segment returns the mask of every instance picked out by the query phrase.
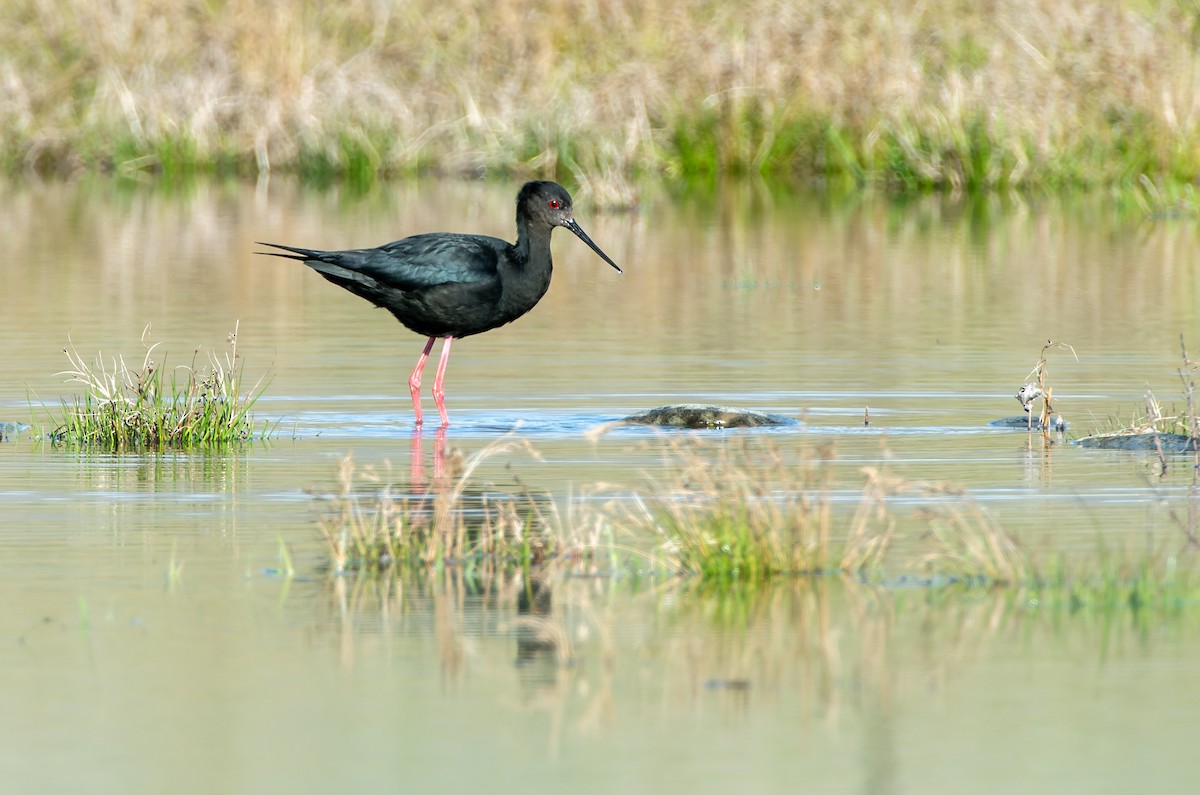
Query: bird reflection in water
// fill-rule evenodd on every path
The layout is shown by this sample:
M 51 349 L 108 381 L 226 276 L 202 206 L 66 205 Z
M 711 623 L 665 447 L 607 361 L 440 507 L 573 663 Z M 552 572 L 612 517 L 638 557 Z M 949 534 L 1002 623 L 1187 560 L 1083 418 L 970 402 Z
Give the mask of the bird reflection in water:
M 416 426 L 412 432 L 410 446 L 410 469 L 411 481 L 414 488 L 430 485 L 426 478 L 424 461 L 423 442 L 423 436 L 421 426 Z M 446 425 L 437 429 L 434 435 L 432 458 L 433 468 L 433 484 L 444 484 L 448 479 L 446 464 Z

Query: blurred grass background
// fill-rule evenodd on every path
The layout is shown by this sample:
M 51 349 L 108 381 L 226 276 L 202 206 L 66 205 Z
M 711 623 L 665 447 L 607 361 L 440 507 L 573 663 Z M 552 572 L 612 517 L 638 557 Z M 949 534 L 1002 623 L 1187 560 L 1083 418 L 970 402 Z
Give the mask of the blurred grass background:
M 902 189 L 1080 188 L 1193 182 L 1200 171 L 1197 127 L 1200 3 L 1195 0 L 1088 2 L 1084 0 L 903 0 L 856 3 L 689 0 L 340 0 L 6 0 L 0 7 L 0 156 L 8 172 L 73 173 L 79 170 L 236 173 L 292 172 L 307 178 L 366 180 L 419 173 L 543 175 L 586 186 L 598 199 L 619 202 L 628 181 L 652 175 L 694 181 L 747 173 L 788 180 L 883 184 Z

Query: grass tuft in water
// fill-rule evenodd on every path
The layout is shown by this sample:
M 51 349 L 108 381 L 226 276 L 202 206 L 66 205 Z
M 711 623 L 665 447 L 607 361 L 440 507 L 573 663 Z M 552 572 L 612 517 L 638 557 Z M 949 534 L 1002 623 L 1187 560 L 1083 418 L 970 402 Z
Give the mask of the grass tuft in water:
M 1174 408 L 1165 409 L 1150 389 L 1145 394 L 1145 413 L 1133 416 L 1128 421 L 1113 417 L 1091 435 L 1080 440 L 1083 446 L 1154 451 L 1158 455 L 1161 473 L 1165 474 L 1169 467 L 1167 452 L 1183 452 L 1192 454 L 1193 470 L 1200 473 L 1200 421 L 1196 396 L 1196 371 L 1200 366 L 1200 362 L 1189 357 L 1182 333 L 1180 339 L 1181 365 L 1177 372 L 1182 386 L 1184 406 L 1180 411 Z
M 153 358 L 159 343 L 148 343 L 149 325 L 142 334 L 143 358 L 139 366 L 130 367 L 122 355 L 107 360 L 101 353 L 90 363 L 71 345 L 64 349 L 71 367 L 59 374 L 84 387 L 83 394 L 63 399 L 60 413 L 51 412 L 48 437 L 54 445 L 117 451 L 142 451 L 210 449 L 243 443 L 255 437 L 251 409 L 267 385 L 265 374 L 250 388 L 244 388 L 243 363 L 237 349 L 237 325 L 228 338 L 229 351 L 222 355 L 210 351 L 205 363 L 197 363 L 198 350 L 191 365 L 172 368 L 168 380 L 166 364 Z M 268 439 L 273 429 L 264 423 L 258 438 Z
M 778 576 L 862 572 L 881 569 L 897 534 L 897 519 L 887 505 L 897 495 L 916 495 L 934 498 L 958 495 L 958 490 L 944 484 L 908 481 L 891 475 L 883 468 L 864 468 L 865 484 L 850 517 L 837 518 L 833 509 L 833 467 L 835 456 L 831 444 L 796 453 L 791 461 L 773 444 L 754 444 L 746 436 L 734 441 L 724 440 L 714 445 L 702 439 L 687 439 L 671 447 L 680 462 L 675 477 L 667 483 L 654 483 L 638 498 L 626 524 L 657 537 L 670 569 L 716 582 L 764 582 Z
M 653 484 L 635 500 L 636 507 L 621 522 L 628 530 L 657 538 L 670 570 L 697 577 L 702 583 L 723 588 L 736 583 L 752 586 L 799 575 L 850 574 L 863 581 L 921 583 L 934 587 L 1010 589 L 1028 604 L 1108 610 L 1200 605 L 1200 500 L 1190 497 L 1186 516 L 1171 513 L 1184 542 L 1177 548 L 1115 549 L 1100 538 L 1094 551 L 1040 553 L 1027 550 L 960 487 L 941 482 L 909 480 L 892 474 L 884 467 L 864 467 L 862 492 L 850 511 L 834 510 L 833 449 L 826 444 L 811 451 L 789 451 L 790 460 L 774 444 L 744 438 L 714 442 L 692 438 L 671 445 L 678 462 L 675 478 Z M 918 503 L 914 512 L 904 515 L 895 509 L 901 501 Z
M 590 565 L 592 574 L 687 577 L 703 588 L 757 588 L 775 582 L 838 575 L 865 586 L 927 587 L 940 592 L 1002 590 L 1028 609 L 1041 611 L 1175 611 L 1200 605 L 1200 497 L 1190 495 L 1186 512 L 1170 512 L 1180 534 L 1140 550 L 1099 537 L 1094 550 L 1027 550 L 960 487 L 940 482 L 906 480 L 882 466 L 861 468 L 864 481 L 857 499 L 840 499 L 833 447 L 782 451 L 770 441 L 749 436 L 687 437 L 667 438 L 668 475 L 633 494 L 595 487 L 612 495 L 607 501 L 571 498 L 561 515 L 547 497 L 525 489 L 482 489 L 471 480 L 480 464 L 492 456 L 520 448 L 537 457 L 529 445 L 504 439 L 459 462 L 454 473 L 414 487 L 396 487 L 389 467 L 357 467 L 349 454 L 340 462 L 340 489 L 320 518 L 333 572 L 459 571 L 470 577 L 489 576 L 550 562 Z M 650 564 L 639 572 L 631 562 L 634 555 Z M 896 509 L 905 503 L 916 506 L 910 514 Z M 617 544 L 617 536 L 634 539 L 630 545 Z
M 838 570 L 855 560 L 870 561 L 886 546 L 885 537 L 860 534 L 858 540 L 835 544 L 829 497 L 831 448 L 827 445 L 796 461 L 787 461 L 775 447 L 752 446 L 743 438 L 714 444 L 700 438 L 686 438 L 671 444 L 668 453 L 678 460 L 673 478 L 665 482 L 653 482 L 638 497 L 625 523 L 658 539 L 668 569 L 718 582 L 761 582 L 779 574 L 812 573 Z
M 554 506 L 545 495 L 533 493 L 518 482 L 516 491 L 482 488 L 471 481 L 479 465 L 494 456 L 520 449 L 537 456 L 525 443 L 499 440 L 455 465 L 453 472 L 423 484 L 397 485 L 388 461 L 380 467 L 359 467 L 349 453 L 339 462 L 339 492 L 331 498 L 319 521 L 335 574 L 347 571 L 381 572 L 391 569 L 417 569 L 453 566 L 472 571 L 479 566 L 493 570 L 539 564 L 563 551 L 562 533 L 550 530 L 558 525 Z
M 1037 580 L 1032 563 L 1013 538 L 1006 532 L 976 503 L 969 502 L 965 504 L 957 503 L 952 507 L 938 506 L 921 508 L 917 513 L 926 529 L 924 546 L 929 549 L 916 561 L 923 569 L 952 578 L 954 582 L 988 585 L 1017 585 Z
M 1140 543 L 1124 535 L 1117 541 L 1100 532 L 1092 549 L 1065 550 L 1060 546 L 1026 551 L 980 507 L 971 503 L 947 511 L 938 506 L 920 509 L 917 514 L 927 529 L 922 544 L 929 550 L 917 561 L 929 571 L 951 578 L 950 583 L 969 586 L 1004 587 L 1011 590 L 1027 608 L 1044 612 L 1085 610 L 1101 613 L 1152 610 L 1167 612 L 1200 606 L 1200 498 L 1194 486 L 1186 499 L 1186 511 L 1178 511 L 1173 503 L 1168 510 L 1177 532 L 1163 538 L 1148 537 Z

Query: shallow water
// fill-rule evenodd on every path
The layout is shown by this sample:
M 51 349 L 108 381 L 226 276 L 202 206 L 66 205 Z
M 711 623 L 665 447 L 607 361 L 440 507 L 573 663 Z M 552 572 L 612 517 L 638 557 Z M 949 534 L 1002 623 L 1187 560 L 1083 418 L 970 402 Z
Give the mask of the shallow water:
M 409 582 L 389 590 L 326 578 L 310 490 L 332 490 L 340 456 L 409 473 L 415 449 L 429 468 L 437 438 L 431 428 L 414 438 L 405 381 L 423 342 L 387 316 L 294 263 L 253 256 L 255 239 L 327 248 L 375 245 L 415 231 L 477 231 L 511 238 L 511 184 L 413 183 L 355 196 L 272 183 L 199 183 L 176 189 L 105 182 L 6 186 L 0 201 L 10 232 L 0 262 L 4 377 L 0 382 L 0 420 L 29 421 L 30 407 L 74 391 L 61 378 L 64 345 L 139 360 L 144 326 L 170 365 L 190 364 L 197 344 L 219 351 L 236 323 L 247 375 L 272 374 L 256 415 L 280 423 L 274 440 L 230 455 L 115 456 L 48 450 L 27 437 L 0 444 L 0 575 L 8 585 L 0 612 L 8 680 L 2 773 L 22 791 L 314 791 L 371 787 L 623 790 L 890 791 L 1180 791 L 1195 778 L 1186 747 L 1200 698 L 1190 684 L 1196 652 L 1195 616 L 1144 618 L 1049 614 L 994 596 L 949 602 L 920 589 L 870 590 L 823 581 L 756 594 L 703 595 L 675 583 L 572 579 L 555 582 L 547 619 L 518 615 L 519 584 L 495 581 L 483 595 L 453 581 Z M 725 402 L 803 419 L 801 425 L 752 433 L 794 456 L 830 440 L 837 449 L 834 497 L 847 511 L 858 501 L 862 466 L 886 465 L 907 479 L 957 482 L 1033 549 L 1094 550 L 1097 541 L 1176 543 L 1193 478 L 1190 458 L 1173 457 L 1164 475 L 1155 456 L 1079 449 L 1068 438 L 1141 411 L 1147 386 L 1166 404 L 1181 403 L 1179 334 L 1194 346 L 1200 294 L 1196 224 L 1125 217 L 1100 200 L 1062 202 L 842 199 L 740 188 L 714 197 L 650 195 L 639 214 L 598 214 L 581 197 L 577 219 L 626 272 L 620 277 L 569 234 L 556 234 L 556 279 L 531 315 L 503 329 L 456 343 L 448 377 L 449 447 L 471 453 L 511 433 L 537 450 L 489 459 L 480 474 L 507 481 L 509 464 L 524 482 L 564 499 L 602 481 L 626 489 L 662 472 L 662 438 L 650 428 L 618 428 L 593 441 L 584 434 L 602 423 L 667 402 Z M 1062 442 L 986 425 L 1020 411 L 1015 396 L 1047 338 L 1073 346 L 1048 352 L 1056 406 L 1073 426 Z M 557 643 L 529 651 L 529 632 L 543 629 Z M 281 544 L 294 556 L 298 577 L 282 575 Z

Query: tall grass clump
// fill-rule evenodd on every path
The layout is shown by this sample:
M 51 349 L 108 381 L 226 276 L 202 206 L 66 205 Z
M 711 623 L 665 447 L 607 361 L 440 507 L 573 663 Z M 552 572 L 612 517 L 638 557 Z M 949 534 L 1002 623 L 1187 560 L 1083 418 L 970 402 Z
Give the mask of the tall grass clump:
M 64 349 L 71 366 L 63 373 L 69 382 L 83 385 L 83 394 L 62 399 L 59 412 L 51 411 L 49 438 L 56 445 L 112 451 L 144 451 L 210 449 L 246 442 L 254 435 L 252 408 L 266 387 L 266 376 L 261 377 L 253 386 L 245 387 L 244 364 L 237 350 L 237 326 L 228 338 L 229 350 L 222 355 L 210 351 L 201 363 L 198 350 L 191 364 L 169 368 L 153 356 L 160 343 L 148 343 L 149 325 L 142 334 L 143 356 L 141 363 L 131 368 L 122 355 L 106 359 L 101 353 L 90 363 L 71 345 Z M 266 439 L 272 430 L 265 423 L 259 436 Z
M 386 462 L 382 467 L 358 466 L 349 454 L 339 463 L 339 491 L 327 496 L 318 510 L 333 574 L 453 570 L 476 579 L 553 563 L 591 565 L 591 574 L 685 577 L 704 587 L 753 589 L 774 582 L 832 575 L 873 587 L 922 586 L 944 593 L 966 589 L 1003 591 L 1026 609 L 1042 612 L 1177 610 L 1200 605 L 1200 498 L 1191 493 L 1185 512 L 1170 510 L 1180 534 L 1138 543 L 1127 534 L 1114 538 L 1098 535 L 1095 549 L 1026 548 L 963 490 L 945 483 L 907 480 L 878 465 L 859 468 L 861 486 L 840 488 L 834 475 L 837 461 L 831 445 L 785 452 L 771 442 L 745 435 L 714 440 L 689 436 L 665 439 L 670 477 L 654 479 L 631 495 L 623 491 L 604 501 L 576 500 L 562 514 L 547 495 L 532 492 L 516 480 L 516 488 L 480 487 L 475 476 L 481 464 L 493 456 L 520 448 L 534 454 L 527 444 L 503 439 L 462 460 L 451 474 L 399 482 Z M 617 553 L 632 553 L 650 566 L 648 572 L 631 564 L 598 569 L 597 561 L 617 561 Z
M 860 581 L 885 585 L 901 582 L 939 588 L 1004 589 L 1035 609 L 1172 610 L 1200 603 L 1200 498 L 1189 494 L 1186 514 L 1173 510 L 1170 516 L 1181 532 L 1171 538 L 1141 544 L 1098 536 L 1094 550 L 1027 549 L 962 489 L 946 483 L 907 480 L 880 466 L 863 467 L 861 492 L 837 487 L 833 476 L 834 456 L 831 446 L 785 453 L 772 443 L 743 438 L 712 443 L 701 438 L 669 443 L 676 472 L 667 482 L 654 481 L 617 520 L 626 529 L 654 537 L 667 569 L 722 588 L 735 583 L 752 586 L 800 575 L 847 574 Z
M 716 582 L 760 582 L 779 576 L 840 573 L 863 573 L 881 570 L 899 533 L 899 522 L 888 501 L 900 495 L 922 495 L 932 499 L 958 496 L 955 488 L 941 484 L 908 481 L 875 467 L 863 468 L 864 484 L 854 496 L 853 510 L 835 512 L 834 468 L 836 459 L 832 445 L 786 454 L 773 444 L 760 444 L 743 437 L 714 444 L 702 439 L 688 439 L 669 447 L 678 463 L 670 482 L 654 482 L 639 495 L 624 523 L 656 537 L 670 569 Z
M 0 5 L 0 155 L 8 169 L 71 173 L 75 170 L 289 172 L 359 180 L 421 172 L 559 175 L 606 182 L 664 173 L 685 180 L 735 174 L 877 183 L 905 190 L 1136 185 L 1143 176 L 1163 185 L 1184 184 L 1200 176 L 1200 53 L 1194 44 L 1200 13 L 1191 3 L 1067 0 L 979 3 L 956 0 L 900 0 L 888 4 L 693 0 L 610 0 L 600 3 L 422 0 L 402 4 L 349 0 L 332 5 L 145 0 L 10 0 Z
M 398 483 L 386 461 L 382 467 L 358 466 L 350 453 L 341 459 L 338 472 L 339 490 L 327 498 L 320 512 L 320 524 L 333 572 L 374 572 L 448 567 L 458 567 L 475 572 L 539 564 L 560 554 L 563 547 L 554 508 L 546 497 L 523 488 L 513 492 L 479 487 L 471 481 L 478 467 L 490 457 L 528 446 L 501 440 L 468 457 L 459 469 L 426 482 Z
M 976 504 L 953 510 L 923 509 L 919 512 L 927 530 L 922 545 L 927 550 L 915 562 L 925 571 L 949 578 L 949 583 L 974 587 L 1003 588 L 1028 610 L 1046 614 L 1091 612 L 1102 616 L 1128 612 L 1136 617 L 1151 612 L 1170 614 L 1200 606 L 1200 500 L 1194 489 L 1186 497 L 1186 511 L 1179 512 L 1174 505 L 1168 510 L 1178 533 L 1110 536 L 1099 532 L 1092 547 L 1068 551 L 1052 546 L 1027 550 Z
M 743 437 L 726 443 L 710 444 L 701 439 L 687 439 L 669 444 L 668 452 L 676 460 L 674 476 L 667 482 L 653 482 L 638 497 L 630 524 L 657 537 L 670 569 L 717 582 L 766 580 L 777 574 L 815 572 L 841 568 L 841 561 L 851 550 L 833 551 L 834 529 L 829 496 L 831 448 L 825 447 L 793 462 L 786 462 L 777 448 L 753 446 Z M 869 547 L 860 553 L 865 559 L 873 556 Z
M 1001 526 L 976 503 L 966 502 L 948 506 L 923 507 L 917 513 L 924 527 L 921 547 L 924 551 L 915 558 L 917 572 L 950 577 L 953 582 L 989 586 L 1022 586 L 1037 583 L 1040 579 L 1033 561 Z

